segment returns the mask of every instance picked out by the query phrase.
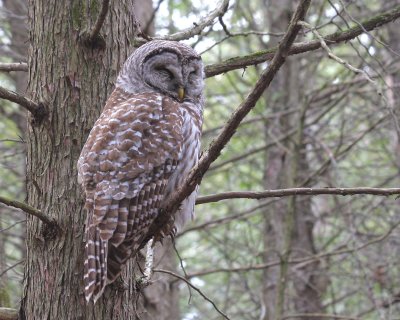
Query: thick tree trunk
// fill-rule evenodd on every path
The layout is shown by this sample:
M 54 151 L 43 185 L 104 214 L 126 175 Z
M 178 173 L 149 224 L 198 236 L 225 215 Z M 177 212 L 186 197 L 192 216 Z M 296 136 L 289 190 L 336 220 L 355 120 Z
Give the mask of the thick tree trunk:
M 83 240 L 85 216 L 81 191 L 77 184 L 76 162 L 86 138 L 112 89 L 118 70 L 132 49 L 132 43 L 135 33 L 135 25 L 133 1 L 111 1 L 107 17 L 101 31 L 106 43 L 92 47 L 83 42 L 84 32 L 95 24 L 102 1 L 77 0 L 69 1 L 50 0 L 46 1 L 28 0 L 30 38 L 29 59 L 29 92 L 32 99 L 45 104 L 49 112 L 48 117 L 41 123 L 30 120 L 28 139 L 27 176 L 28 203 L 42 211 L 57 222 L 61 230 L 49 227 L 35 218 L 28 217 L 27 232 L 27 254 L 25 272 L 24 290 L 20 312 L 21 319 L 135 319 L 135 306 L 132 265 L 128 264 L 122 277 L 125 283 L 107 287 L 103 297 L 95 304 L 86 305 L 83 292 Z

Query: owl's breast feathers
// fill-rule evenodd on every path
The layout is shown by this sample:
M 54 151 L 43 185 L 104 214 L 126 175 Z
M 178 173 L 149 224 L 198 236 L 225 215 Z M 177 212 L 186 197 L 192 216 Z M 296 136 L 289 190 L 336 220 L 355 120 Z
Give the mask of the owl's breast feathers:
M 117 88 L 110 97 L 101 115 L 89 135 L 78 162 L 78 178 L 85 192 L 88 212 L 85 271 L 85 296 L 88 301 L 93 296 L 95 301 L 103 293 L 107 278 L 110 283 L 120 274 L 122 264 L 143 245 L 150 225 L 156 217 L 164 197 L 166 187 L 171 176 L 176 170 L 182 156 L 182 146 L 185 145 L 183 128 L 185 117 L 183 110 L 176 101 L 156 93 L 128 94 Z

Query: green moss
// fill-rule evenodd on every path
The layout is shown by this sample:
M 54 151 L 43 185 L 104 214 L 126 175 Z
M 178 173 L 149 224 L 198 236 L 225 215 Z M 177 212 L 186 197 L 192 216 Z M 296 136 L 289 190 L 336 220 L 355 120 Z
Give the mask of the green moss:
M 98 15 L 101 8 L 100 4 L 100 0 L 91 0 L 88 7 L 86 1 L 78 0 L 74 0 L 72 5 L 71 16 L 72 14 L 73 27 L 78 30 L 84 28 L 86 23 L 88 22 L 88 18 L 86 14 L 89 8 L 89 10 L 90 18 L 93 24 L 96 20 Z
M 78 30 L 79 29 L 81 29 L 82 25 L 83 17 L 85 10 L 85 4 L 78 0 L 74 1 L 73 0 L 72 9 L 72 17 L 73 27 Z

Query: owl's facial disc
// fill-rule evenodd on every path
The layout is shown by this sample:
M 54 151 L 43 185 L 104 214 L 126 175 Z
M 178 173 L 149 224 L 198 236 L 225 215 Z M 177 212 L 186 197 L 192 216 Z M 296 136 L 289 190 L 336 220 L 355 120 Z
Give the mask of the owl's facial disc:
M 150 57 L 144 61 L 143 68 L 143 78 L 147 84 L 155 89 L 180 101 L 184 100 L 185 86 L 181 63 L 179 56 L 172 52 L 164 51 L 162 52 Z

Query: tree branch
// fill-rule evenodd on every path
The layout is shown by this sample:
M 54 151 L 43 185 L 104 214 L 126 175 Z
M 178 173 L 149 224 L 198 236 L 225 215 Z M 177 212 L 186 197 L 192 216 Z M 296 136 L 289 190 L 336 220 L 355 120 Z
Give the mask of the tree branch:
M 2 98 L 18 104 L 28 110 L 33 116 L 35 120 L 39 123 L 42 121 L 47 114 L 47 112 L 43 104 L 39 103 L 39 104 L 34 102 L 31 100 L 15 92 L 2 87 L 0 87 L 0 98 Z
M 198 23 L 194 23 L 194 27 L 183 30 L 178 32 L 174 34 L 163 37 L 164 40 L 179 41 L 188 39 L 196 35 L 198 35 L 208 26 L 212 24 L 214 20 L 218 17 L 222 17 L 226 12 L 228 8 L 229 4 L 229 0 L 222 0 L 216 9 L 212 11 L 206 16 L 201 19 Z
M 28 66 L 26 63 L 22 63 L 22 62 L 20 63 L 0 63 L 0 71 L 5 72 L 18 71 L 22 71 L 27 72 L 28 70 Z
M 311 0 L 301 0 L 288 27 L 288 29 L 280 43 L 273 59 L 266 69 L 262 72 L 252 91 L 233 113 L 220 133 L 214 140 L 203 154 L 195 168 L 189 173 L 188 177 L 181 187 L 167 200 L 163 208 L 164 214 L 159 214 L 156 220 L 151 227 L 150 234 L 151 235 L 168 221 L 169 215 L 177 210 L 180 203 L 193 192 L 196 187 L 201 181 L 211 163 L 217 159 L 221 151 L 230 140 L 239 125 L 244 118 L 252 109 L 267 87 L 269 86 L 277 72 L 284 63 L 288 54 L 290 47 L 293 43 L 300 29 L 298 22 L 304 18 L 310 4 Z
M 323 38 L 327 45 L 331 45 L 350 40 L 360 35 L 366 31 L 370 31 L 376 28 L 393 21 L 400 17 L 400 6 L 397 6 L 392 9 L 377 15 L 372 18 L 367 20 L 356 26 L 343 31 L 339 31 L 331 34 Z M 274 47 L 267 50 L 261 51 L 245 56 L 232 58 L 220 63 L 206 66 L 205 71 L 206 77 L 210 77 L 233 70 L 244 68 L 251 65 L 255 65 L 272 59 L 277 51 L 279 47 Z M 308 42 L 298 43 L 294 43 L 290 49 L 288 54 L 291 55 L 302 53 L 315 50 L 321 48 L 321 40 L 314 40 Z
M 103 0 L 102 2 L 102 6 L 94 26 L 91 31 L 89 31 L 87 35 L 84 40 L 86 40 L 84 42 L 89 45 L 103 48 L 105 47 L 105 43 L 104 39 L 100 36 L 100 31 L 107 15 L 109 8 L 109 6 L 110 0 Z
M 109 0 L 103 0 L 101 9 L 98 17 L 94 27 L 90 33 L 89 38 L 89 39 L 93 41 L 98 35 L 104 22 L 108 11 L 109 5 Z
M 374 244 L 380 243 L 388 238 L 396 228 L 400 225 L 400 221 L 399 221 L 391 226 L 388 231 L 374 239 L 359 245 L 359 246 L 352 248 L 343 248 L 342 249 L 343 245 L 339 246 L 340 249 L 334 249 L 330 251 L 318 253 L 318 254 L 307 256 L 309 257 L 291 259 L 287 262 L 290 264 L 296 264 L 299 268 L 299 265 L 302 266 L 312 263 L 315 261 L 319 261 L 324 258 L 330 257 L 357 252 L 366 248 Z M 246 266 L 242 266 L 230 268 L 218 268 L 210 270 L 203 270 L 198 272 L 194 272 L 187 275 L 187 279 L 190 279 L 194 277 L 199 277 L 211 274 L 218 273 L 244 272 L 251 271 L 263 270 L 280 265 L 282 260 L 280 260 L 270 262 L 261 264 L 257 264 Z M 347 242 L 344 246 L 348 246 Z
M 185 40 L 190 38 L 201 33 L 206 27 L 212 24 L 217 17 L 222 17 L 226 12 L 228 8 L 229 4 L 229 0 L 222 0 L 217 7 L 217 8 L 212 11 L 204 17 L 200 19 L 199 23 L 194 23 L 193 22 L 194 26 L 178 32 L 174 34 L 162 37 L 158 37 L 152 38 L 155 40 L 163 40 L 176 41 Z M 136 45 L 139 46 L 147 42 L 148 40 L 140 38 L 135 40 Z
M 0 203 L 2 203 L 8 206 L 16 208 L 21 210 L 28 214 L 32 215 L 38 218 L 43 222 L 48 225 L 51 226 L 55 225 L 55 221 L 52 220 L 39 210 L 29 205 L 19 201 L 9 199 L 5 197 L 1 196 L 0 197 Z
M 300 314 L 295 314 L 283 316 L 282 320 L 285 319 L 303 318 L 301 319 L 310 318 L 325 318 L 332 319 L 351 320 L 361 320 L 361 318 L 348 316 L 344 316 L 331 314 L 315 313 L 304 313 L 302 314 L 298 313 Z
M 270 190 L 266 190 L 258 192 L 245 191 L 229 192 L 225 192 L 206 196 L 198 197 L 196 201 L 196 205 L 225 200 L 230 199 L 238 199 L 242 198 L 253 199 L 261 199 L 275 197 L 283 197 L 299 195 L 340 195 L 344 196 L 351 195 L 367 195 L 365 194 L 381 196 L 400 195 L 400 188 L 381 188 L 360 187 L 356 188 L 294 188 Z
M 183 281 L 192 288 L 196 291 L 206 300 L 211 303 L 215 310 L 224 318 L 228 320 L 230 320 L 229 319 L 226 314 L 221 311 L 210 298 L 207 297 L 200 289 L 193 285 L 190 281 L 183 277 L 171 271 L 160 269 L 154 269 L 154 272 L 156 272 L 168 274 L 177 278 Z
M 17 320 L 18 318 L 18 310 L 9 308 L 0 308 L 0 320 Z

